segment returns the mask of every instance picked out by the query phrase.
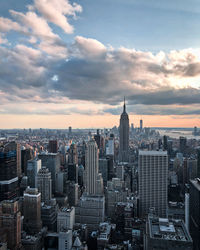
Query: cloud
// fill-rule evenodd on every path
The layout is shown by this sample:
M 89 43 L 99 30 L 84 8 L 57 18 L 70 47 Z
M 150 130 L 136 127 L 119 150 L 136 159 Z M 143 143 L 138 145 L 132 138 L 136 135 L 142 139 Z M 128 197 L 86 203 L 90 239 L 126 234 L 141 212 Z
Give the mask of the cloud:
M 198 114 L 198 108 L 192 109 L 192 105 L 200 103 L 200 49 L 188 49 L 176 51 L 154 53 L 121 47 L 117 49 L 106 46 L 96 39 L 80 36 L 76 36 L 71 44 L 66 44 L 57 33 L 54 26 L 48 23 L 53 23 L 61 28 L 67 33 L 73 32 L 73 28 L 69 23 L 69 18 L 74 16 L 83 9 L 77 4 L 72 4 L 65 0 L 48 0 L 35 0 L 26 13 L 10 10 L 11 19 L 0 17 L 0 31 L 4 33 L 0 37 L 0 43 L 5 45 L 0 47 L 0 91 L 2 99 L 2 104 L 15 101 L 24 102 L 29 101 L 33 103 L 65 103 L 67 99 L 76 100 L 77 104 L 83 101 L 91 101 L 95 104 L 103 105 L 107 107 L 92 110 L 79 110 L 74 108 L 67 112 L 82 113 L 87 114 L 93 112 L 119 114 L 118 106 L 125 95 L 130 107 L 137 105 L 139 113 L 156 115 L 161 114 L 175 114 L 179 115 L 188 114 Z M 27 37 L 26 44 L 16 41 L 15 47 L 7 47 L 6 33 L 13 30 Z M 191 106 L 186 109 L 182 105 Z M 60 107 L 57 113 L 62 113 Z M 33 112 L 26 110 L 22 112 Z M 56 75 L 56 80 L 52 77 Z M 178 107 L 168 107 L 175 105 Z
M 29 28 L 32 34 L 41 39 L 58 39 L 59 37 L 58 35 L 54 34 L 52 30 L 45 19 L 41 17 L 40 17 L 34 12 L 30 12 L 30 11 L 25 14 L 12 10 L 10 10 L 11 15 L 19 22 L 26 27 Z
M 127 111 L 129 114 L 130 115 L 153 115 L 160 116 L 165 115 L 163 116 L 174 115 L 181 116 L 188 115 L 192 115 L 199 116 L 200 114 L 200 110 L 198 106 L 199 105 L 194 105 L 191 107 L 188 106 L 186 107 L 174 105 L 168 105 L 164 106 L 158 105 L 148 105 L 148 109 L 146 105 L 141 104 L 137 104 L 135 105 L 128 105 L 127 107 Z M 102 110 L 102 112 L 111 114 L 119 116 L 122 112 L 122 107 L 118 107 L 114 108 L 107 108 Z
M 7 44 L 8 42 L 8 41 L 5 37 L 5 35 L 0 33 L 0 44 Z
M 20 24 L 9 19 L 8 18 L 0 17 L 0 31 L 4 32 L 8 32 L 12 30 L 22 32 L 27 32 L 27 31 L 26 27 L 21 26 Z
M 73 33 L 74 29 L 72 25 L 69 24 L 67 16 L 71 16 L 76 17 L 76 13 L 82 11 L 82 7 L 79 5 L 75 3 L 74 4 L 70 4 L 68 0 L 41 0 L 34 0 L 34 6 L 43 16 L 48 22 L 51 22 L 55 24 L 64 30 L 64 32 L 69 33 Z
M 96 59 L 100 56 L 105 55 L 106 51 L 106 47 L 100 42 L 95 39 L 87 38 L 80 36 L 76 36 L 74 45 L 72 47 L 72 54 L 73 54 L 78 57 L 87 57 L 91 58 Z M 75 50 L 75 54 L 74 52 Z

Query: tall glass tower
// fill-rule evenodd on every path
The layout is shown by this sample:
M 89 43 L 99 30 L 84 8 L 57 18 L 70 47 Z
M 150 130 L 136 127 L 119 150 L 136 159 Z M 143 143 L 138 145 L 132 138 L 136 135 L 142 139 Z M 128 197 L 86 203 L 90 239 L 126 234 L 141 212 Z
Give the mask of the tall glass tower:
M 121 114 L 120 121 L 120 141 L 119 156 L 119 160 L 122 162 L 128 162 L 129 160 L 129 118 L 127 112 L 126 114 L 126 110 L 125 97 L 124 100 L 123 113 Z

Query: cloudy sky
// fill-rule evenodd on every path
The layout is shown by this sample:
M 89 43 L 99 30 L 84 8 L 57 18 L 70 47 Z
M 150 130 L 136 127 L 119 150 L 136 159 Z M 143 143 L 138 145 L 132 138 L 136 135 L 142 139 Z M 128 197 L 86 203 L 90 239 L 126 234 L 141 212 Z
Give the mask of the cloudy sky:
M 200 126 L 200 11 L 199 0 L 100 0 L 77 0 L 73 1 L 65 0 L 0 0 L 0 128 L 65 128 L 70 126 L 74 128 L 95 127 L 111 127 L 119 124 L 119 116 L 122 110 L 123 97 L 126 96 L 128 112 L 130 116 L 130 122 L 138 126 L 139 119 L 143 118 L 145 126 L 186 127 Z

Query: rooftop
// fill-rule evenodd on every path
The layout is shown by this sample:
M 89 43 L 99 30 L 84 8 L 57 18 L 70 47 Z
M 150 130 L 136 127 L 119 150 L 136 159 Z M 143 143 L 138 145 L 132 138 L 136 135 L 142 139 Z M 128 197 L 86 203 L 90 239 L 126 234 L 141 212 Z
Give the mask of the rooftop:
M 149 223 L 149 232 L 150 238 L 161 240 L 182 241 L 187 241 L 191 242 L 192 240 L 182 220 L 176 220 L 164 218 L 153 217 L 149 217 L 148 219 Z
M 167 151 L 159 151 L 153 150 L 155 151 L 149 151 L 139 150 L 139 155 L 143 155 L 148 156 L 152 155 L 161 156 L 167 156 Z

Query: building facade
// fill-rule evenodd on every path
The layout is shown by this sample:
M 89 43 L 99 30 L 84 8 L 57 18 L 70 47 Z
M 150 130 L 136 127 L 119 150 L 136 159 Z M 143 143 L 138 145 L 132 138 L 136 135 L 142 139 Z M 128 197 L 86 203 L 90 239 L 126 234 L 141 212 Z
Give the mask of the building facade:
M 167 151 L 141 151 L 140 149 L 139 154 L 139 194 L 139 206 L 140 216 L 142 217 L 146 216 L 149 212 L 149 208 L 155 208 L 156 215 L 162 217 L 166 217 L 167 204 L 168 198 L 168 158 Z

